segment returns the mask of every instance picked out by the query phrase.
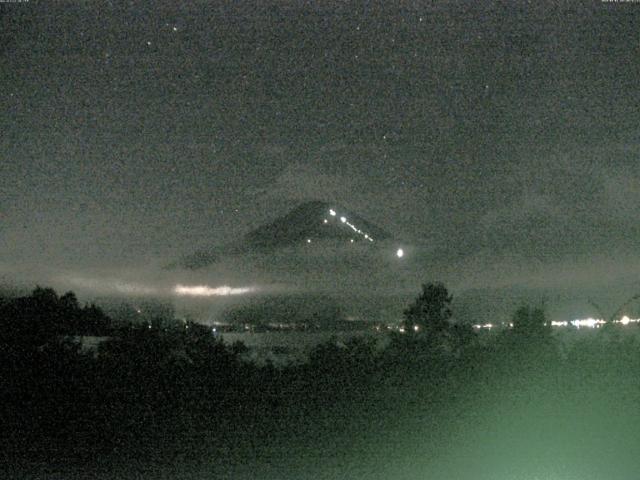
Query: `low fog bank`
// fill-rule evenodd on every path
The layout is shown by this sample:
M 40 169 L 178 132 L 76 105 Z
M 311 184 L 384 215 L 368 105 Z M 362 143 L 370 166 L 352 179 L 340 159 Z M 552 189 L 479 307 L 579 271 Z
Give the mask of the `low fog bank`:
M 388 322 L 398 321 L 408 300 L 414 296 L 423 282 L 438 279 L 448 284 L 454 295 L 454 313 L 458 321 L 472 323 L 505 323 L 515 308 L 524 303 L 545 304 L 552 320 L 565 320 L 610 314 L 623 302 L 640 291 L 635 273 L 640 266 L 632 257 L 621 257 L 617 262 L 600 257 L 532 261 L 525 257 L 488 258 L 479 253 L 461 257 L 439 257 L 426 249 L 407 247 L 405 257 L 399 260 L 388 248 L 374 253 L 366 249 L 323 248 L 315 250 L 286 249 L 271 255 L 245 255 L 225 259 L 205 269 L 195 270 L 168 268 L 166 259 L 144 259 L 123 264 L 101 263 L 83 267 L 64 268 L 56 265 L 0 262 L 0 284 L 5 290 L 26 293 L 36 285 L 49 285 L 61 292 L 73 290 L 82 301 L 99 303 L 107 308 L 123 303 L 138 306 L 155 302 L 170 306 L 178 315 L 207 323 L 223 320 L 228 310 L 275 296 L 307 295 L 311 304 L 319 297 L 329 298 L 339 306 L 344 316 L 365 320 Z M 207 287 L 205 294 L 177 294 L 176 286 Z M 640 312 L 630 311 L 632 317 Z

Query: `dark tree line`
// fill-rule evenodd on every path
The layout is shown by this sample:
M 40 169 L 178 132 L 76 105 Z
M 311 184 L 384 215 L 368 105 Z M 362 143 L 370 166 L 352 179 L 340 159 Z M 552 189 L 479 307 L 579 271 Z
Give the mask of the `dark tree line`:
M 245 362 L 242 344 L 227 345 L 206 326 L 191 323 L 175 328 L 150 328 L 147 323 L 116 328 L 113 321 L 94 306 L 80 306 L 72 292 L 59 296 L 52 289 L 38 288 L 28 296 L 0 301 L 0 377 L 4 381 L 0 396 L 1 441 L 6 456 L 28 447 L 51 455 L 50 448 L 66 448 L 70 452 L 121 452 L 125 447 L 133 452 L 190 439 L 195 443 L 203 439 L 230 448 L 242 448 L 247 437 L 267 440 L 280 435 L 284 440 L 308 433 L 310 437 L 327 428 L 327 418 L 340 418 L 344 424 L 332 423 L 329 427 L 342 432 L 350 422 L 361 422 L 364 429 L 375 418 L 384 418 L 404 405 L 428 403 L 434 416 L 475 387 L 479 391 L 502 378 L 539 381 L 555 374 L 554 385 L 562 375 L 578 370 L 571 366 L 587 361 L 581 351 L 597 351 L 597 344 L 561 356 L 542 308 L 523 307 L 514 313 L 513 326 L 487 343 L 479 342 L 471 327 L 454 323 L 451 311 L 452 297 L 443 284 L 424 284 L 421 293 L 404 313 L 403 334 L 393 333 L 384 349 L 371 337 L 358 337 L 341 342 L 336 339 L 314 347 L 306 364 L 278 368 Z M 110 335 L 100 346 L 97 355 L 83 353 L 70 337 L 82 335 Z
M 112 331 L 112 323 L 110 318 L 99 308 L 93 304 L 81 306 L 73 292 L 68 292 L 60 296 L 53 289 L 38 287 L 30 295 L 5 300 L 0 306 L 0 335 L 4 342 L 25 345 L 41 346 L 61 335 L 109 335 Z

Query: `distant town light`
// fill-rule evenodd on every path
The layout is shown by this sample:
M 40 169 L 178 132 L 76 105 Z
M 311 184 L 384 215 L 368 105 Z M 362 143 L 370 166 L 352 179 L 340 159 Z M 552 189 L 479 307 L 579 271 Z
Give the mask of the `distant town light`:
M 589 328 L 598 328 L 610 322 L 602 319 L 590 318 L 583 319 L 577 319 L 569 321 L 563 321 L 555 320 L 550 322 L 551 327 L 565 327 L 572 326 L 578 328 L 586 327 Z M 640 323 L 640 318 L 630 318 L 625 315 L 619 320 L 612 321 L 613 323 L 625 326 L 635 323 Z M 472 326 L 477 329 L 490 329 L 496 326 L 496 325 L 489 323 L 485 324 L 476 324 Z M 506 328 L 512 328 L 515 326 L 511 322 L 501 325 Z
M 571 323 L 574 327 L 579 328 L 584 327 L 593 328 L 598 327 L 602 324 L 606 323 L 604 320 L 591 318 L 581 319 L 572 320 Z
M 325 217 L 324 222 L 326 225 L 328 222 L 328 221 Z
M 347 220 L 346 217 L 342 216 L 341 218 L 340 216 L 340 219 L 342 223 L 346 223 Z
M 329 212 L 331 216 L 336 216 L 336 214 L 335 210 L 331 209 L 330 208 Z
M 396 253 L 396 254 L 398 258 L 402 258 L 404 256 L 404 252 L 402 248 L 399 248 Z
M 307 239 L 306 242 L 309 244 L 312 242 L 311 239 Z

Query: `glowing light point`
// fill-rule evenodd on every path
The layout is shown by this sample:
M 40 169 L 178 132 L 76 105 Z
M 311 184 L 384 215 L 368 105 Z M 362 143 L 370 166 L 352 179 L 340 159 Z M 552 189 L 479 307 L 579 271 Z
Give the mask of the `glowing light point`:
M 331 209 L 330 208 L 329 212 L 331 216 L 336 216 L 336 214 L 335 210 Z
M 402 248 L 399 248 L 396 253 L 396 254 L 398 258 L 402 258 L 404 256 L 404 252 Z
M 350 243 L 354 243 L 354 239 L 350 239 Z
M 329 221 L 325 218 L 323 223 L 327 224 L 328 222 Z
M 346 223 L 347 220 L 346 217 L 342 216 L 341 218 L 340 216 L 340 219 L 342 223 Z
M 306 242 L 309 244 L 312 242 L 311 239 L 307 239 Z

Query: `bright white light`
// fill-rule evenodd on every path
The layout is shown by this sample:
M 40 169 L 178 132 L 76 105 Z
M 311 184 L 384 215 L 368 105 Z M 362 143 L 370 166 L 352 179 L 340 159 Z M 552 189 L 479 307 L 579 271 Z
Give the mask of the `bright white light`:
M 180 284 L 175 286 L 174 291 L 177 295 L 186 296 L 221 296 L 236 295 L 253 292 L 257 289 L 253 287 L 233 288 L 225 285 L 217 288 L 213 288 L 206 286 L 185 286 Z
M 597 325 L 598 327 L 602 324 L 606 323 L 604 320 L 591 318 L 586 318 L 588 319 L 580 319 L 572 320 L 570 323 L 574 326 L 578 328 L 584 327 L 595 328 Z
M 491 329 L 495 326 L 491 323 L 488 323 L 484 324 L 477 324 L 473 325 L 473 328 L 480 329 Z
M 344 216 L 340 216 L 340 221 L 344 224 L 345 224 L 349 227 L 356 233 L 362 236 L 367 240 L 368 240 L 373 243 L 373 238 L 371 237 L 356 226 L 348 221 L 346 217 Z M 331 209 L 329 211 L 332 216 L 336 216 L 337 215 L 335 210 Z M 328 223 L 328 219 L 324 219 L 324 223 Z
M 420 328 L 419 325 L 414 325 L 413 328 L 414 331 L 417 332 L 421 329 Z
M 396 253 L 396 254 L 398 258 L 402 258 L 404 256 L 404 252 L 402 248 L 399 248 Z
M 623 325 L 628 325 L 630 322 L 630 318 L 626 315 L 622 317 L 620 321 Z
M 350 243 L 354 243 L 354 239 L 350 239 Z
M 306 242 L 309 244 L 312 242 L 311 239 L 307 239 Z
M 326 225 L 328 222 L 328 221 L 325 217 L 324 222 Z

